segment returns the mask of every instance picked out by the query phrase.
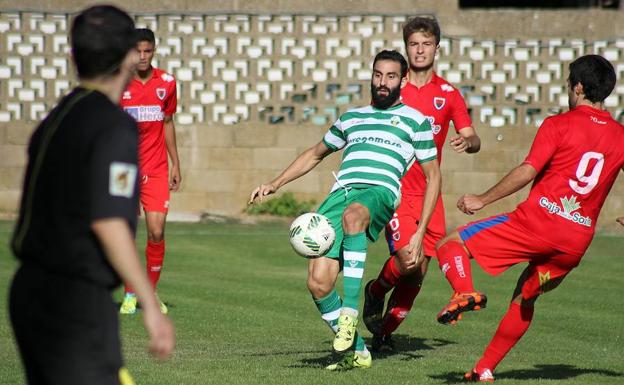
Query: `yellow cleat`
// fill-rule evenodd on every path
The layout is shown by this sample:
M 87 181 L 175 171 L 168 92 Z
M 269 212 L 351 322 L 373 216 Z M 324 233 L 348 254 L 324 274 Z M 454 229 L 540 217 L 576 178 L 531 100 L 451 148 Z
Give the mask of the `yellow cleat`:
M 134 314 L 136 313 L 137 305 L 137 298 L 135 294 L 133 293 L 126 293 L 120 307 L 119 313 L 122 314 Z
M 342 353 L 350 349 L 354 342 L 356 333 L 356 329 L 358 322 L 358 318 L 347 314 L 340 314 L 338 321 L 338 326 L 334 341 L 333 342 L 333 347 L 334 351 L 338 353 Z
M 349 352 L 338 362 L 330 365 L 325 368 L 328 370 L 333 371 L 344 370 L 348 370 L 356 368 L 366 369 L 372 367 L 372 357 L 370 353 L 366 354 L 366 355 L 355 352 Z
M 161 313 L 164 314 L 168 314 L 168 308 L 164 302 L 160 300 L 157 293 L 155 293 L 156 298 L 160 308 Z

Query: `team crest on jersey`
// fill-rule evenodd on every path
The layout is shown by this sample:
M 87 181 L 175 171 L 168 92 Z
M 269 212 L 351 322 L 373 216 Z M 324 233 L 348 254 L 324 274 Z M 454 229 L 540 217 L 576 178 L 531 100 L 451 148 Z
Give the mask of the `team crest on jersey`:
M 401 121 L 399 117 L 397 116 L 393 116 L 390 120 L 391 125 L 396 127 Z
M 126 100 L 131 99 L 131 95 L 130 91 L 124 91 L 122 98 L 122 99 Z
M 441 97 L 434 97 L 433 102 L 434 106 L 437 110 L 441 110 L 444 106 L 446 101 L 446 99 Z
M 165 100 L 164 99 L 166 95 L 166 89 L 164 88 L 158 88 L 156 89 L 156 93 L 157 97 L 161 100 Z

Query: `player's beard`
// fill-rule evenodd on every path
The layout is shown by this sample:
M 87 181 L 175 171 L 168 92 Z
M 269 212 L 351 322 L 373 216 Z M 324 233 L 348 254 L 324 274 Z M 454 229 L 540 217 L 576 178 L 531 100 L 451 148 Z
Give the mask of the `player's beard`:
M 384 86 L 375 87 L 371 82 L 371 87 L 372 103 L 375 108 L 382 109 L 386 109 L 392 106 L 399 99 L 400 95 L 400 85 L 392 89 Z M 388 91 L 388 95 L 384 96 L 380 95 L 379 92 L 382 88 Z

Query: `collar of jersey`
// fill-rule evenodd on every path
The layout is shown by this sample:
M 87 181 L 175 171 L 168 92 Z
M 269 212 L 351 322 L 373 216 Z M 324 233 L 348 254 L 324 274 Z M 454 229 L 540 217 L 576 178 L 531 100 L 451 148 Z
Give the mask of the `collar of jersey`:
M 574 110 L 578 110 L 586 112 L 604 116 L 611 116 L 609 112 L 610 111 L 598 109 L 587 105 L 579 105 L 574 108 Z
M 438 80 L 440 77 L 435 73 L 437 72 L 433 71 L 431 80 L 425 84 L 423 86 L 419 87 L 413 84 L 408 80 L 406 86 L 408 85 L 414 88 L 419 91 L 431 85 L 433 85 L 438 84 Z
M 132 81 L 135 81 L 143 85 L 149 83 L 150 81 L 158 76 L 156 73 L 157 67 L 152 66 L 152 73 L 149 79 L 144 83 L 140 82 L 142 81 L 134 77 L 133 76 Z
M 402 103 L 400 103 L 396 105 L 388 108 L 386 109 L 381 109 L 377 108 L 372 105 L 370 106 L 376 111 L 392 111 L 398 109 L 405 105 Z

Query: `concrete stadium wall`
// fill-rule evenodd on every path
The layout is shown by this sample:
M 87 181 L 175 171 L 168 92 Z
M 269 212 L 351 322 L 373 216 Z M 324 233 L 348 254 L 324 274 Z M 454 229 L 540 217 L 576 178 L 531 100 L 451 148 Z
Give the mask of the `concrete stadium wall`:
M 320 140 L 327 127 L 300 121 L 277 125 L 259 121 L 244 121 L 231 125 L 207 120 L 177 125 L 178 141 L 184 179 L 181 191 L 172 196 L 171 211 L 178 214 L 207 212 L 228 215 L 238 215 L 245 206 L 248 195 L 253 187 L 272 178 L 306 148 Z M 624 15 L 620 12 L 592 9 L 573 11 L 519 11 L 515 10 L 493 11 L 477 10 L 459 11 L 456 1 L 418 1 L 390 0 L 383 2 L 384 14 L 421 13 L 431 13 L 439 17 L 445 34 L 483 39 L 487 38 L 500 40 L 511 39 L 582 38 L 592 41 L 624 36 Z M 443 156 L 443 189 L 449 227 L 502 211 L 511 210 L 526 195 L 526 190 L 517 196 L 508 198 L 488 208 L 473 218 L 462 215 L 455 208 L 455 203 L 460 194 L 482 192 L 501 178 L 510 169 L 522 161 L 536 131 L 536 124 L 524 124 L 522 120 L 513 124 L 498 125 L 487 119 L 483 122 L 473 115 L 475 126 L 483 141 L 482 151 L 475 155 L 456 155 L 447 147 Z M 139 13 L 162 12 L 208 12 L 214 14 L 315 14 L 322 8 L 323 14 L 350 15 L 374 14 L 379 11 L 379 2 L 341 1 L 191 1 L 157 1 L 146 3 L 130 0 L 125 2 L 113 1 L 130 11 Z M 37 121 L 25 118 L 0 123 L 0 215 L 14 216 L 19 201 L 27 141 Z M 321 201 L 334 181 L 331 171 L 339 168 L 339 155 L 334 154 L 308 175 L 286 187 L 284 191 L 294 191 L 299 198 Z M 615 231 L 614 217 L 624 214 L 624 183 L 618 181 L 605 205 L 599 224 L 600 230 Z M 40 1 L 24 0 L 19 5 L 22 10 L 74 12 L 90 2 L 78 1 Z M 15 3 L 1 0 L 0 10 L 16 10 Z M 623 46 L 616 45 L 618 60 L 624 60 Z M 4 96 L 2 83 L 7 79 L 0 79 L 0 106 Z M 621 111 L 622 106 L 614 106 L 612 112 Z
M 321 139 L 326 129 L 313 125 L 296 127 L 271 125 L 257 126 L 250 124 L 241 124 L 234 126 L 212 126 L 190 125 L 178 127 L 178 143 L 184 180 L 180 191 L 172 195 L 171 212 L 181 214 L 197 214 L 206 212 L 223 215 L 238 215 L 245 208 L 249 193 L 255 186 L 273 178 L 303 150 Z M 443 194 L 449 228 L 472 220 L 512 209 L 526 196 L 527 188 L 515 196 L 507 198 L 485 209 L 473 218 L 464 215 L 455 208 L 456 201 L 463 193 L 479 193 L 493 185 L 513 167 L 523 160 L 536 129 L 531 127 L 490 129 L 479 127 L 483 150 L 476 155 L 456 154 L 447 147 L 443 154 Z M 17 206 L 26 158 L 25 149 L 33 124 L 16 123 L 9 125 L 0 125 L 0 210 L 6 216 L 14 214 Z M 331 170 L 337 170 L 340 162 L 340 154 L 333 154 L 307 175 L 285 187 L 283 191 L 292 191 L 300 199 L 315 199 L 319 204 L 334 182 Z M 611 232 L 618 231 L 614 218 L 624 214 L 624 183 L 620 180 L 616 184 L 604 207 L 598 224 L 601 231 Z
M 593 39 L 614 37 L 624 35 L 624 12 L 594 8 L 553 10 L 481 9 L 459 10 L 459 0 L 400 0 L 370 1 L 348 0 L 330 1 L 322 0 L 155 0 L 147 2 L 140 0 L 112 0 L 105 3 L 114 4 L 130 12 L 141 13 L 166 13 L 243 14 L 309 14 L 313 15 L 336 14 L 350 15 L 369 14 L 385 14 L 410 15 L 424 13 L 436 14 L 445 34 L 469 36 L 484 38 L 511 38 L 576 37 L 580 33 Z M 17 3 L 12 0 L 0 0 L 0 10 L 31 10 L 53 12 L 76 12 L 85 7 L 97 3 L 93 1 L 79 0 L 24 0 Z

